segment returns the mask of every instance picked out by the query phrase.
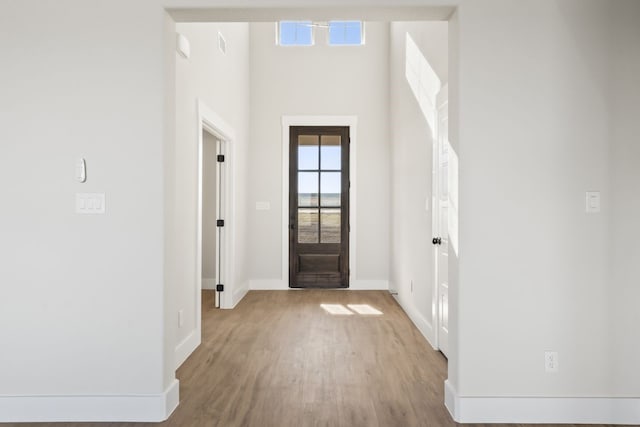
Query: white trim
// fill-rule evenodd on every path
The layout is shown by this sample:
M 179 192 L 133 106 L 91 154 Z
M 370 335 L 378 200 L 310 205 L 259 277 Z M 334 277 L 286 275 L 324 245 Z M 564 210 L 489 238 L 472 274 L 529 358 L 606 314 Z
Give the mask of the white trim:
M 245 297 L 249 290 L 249 286 L 245 283 L 242 287 L 238 287 L 234 290 L 233 294 L 233 298 L 232 305 L 227 308 L 231 309 L 235 308 L 240 301 Z
M 0 422 L 4 423 L 33 422 L 160 422 L 166 420 L 177 407 L 179 399 L 179 382 L 175 380 L 164 392 L 157 394 L 123 395 L 63 395 L 53 396 L 49 395 L 27 396 L 0 396 Z
M 176 346 L 174 351 L 175 357 L 176 367 L 180 367 L 193 352 L 199 346 L 201 342 L 201 337 L 200 333 L 197 333 L 197 329 L 194 329 Z
M 449 381 L 445 381 L 445 405 L 456 422 L 463 423 L 514 423 L 523 424 L 527 423 L 580 424 L 640 424 L 640 398 L 567 397 L 467 397 L 459 396 Z
M 222 271 L 226 291 L 222 293 L 221 308 L 229 308 L 233 306 L 234 276 L 234 264 L 235 254 L 234 249 L 235 207 L 233 169 L 235 141 L 236 137 L 234 129 L 217 114 L 201 101 L 197 99 L 197 153 L 197 201 L 196 262 L 195 270 L 196 284 L 193 299 L 196 327 L 176 348 L 176 368 L 200 345 L 202 329 L 201 312 L 201 291 L 203 287 L 201 274 L 202 268 L 202 201 L 203 179 L 203 129 L 225 142 L 225 166 L 223 170 L 224 191 L 226 199 L 223 205 L 225 220 L 225 237 L 223 243 L 224 249 L 220 252 L 220 248 L 216 246 L 216 253 L 223 253 L 223 267 Z
M 366 290 L 382 290 L 389 291 L 389 282 L 385 280 L 354 280 L 350 282 L 350 287 L 346 288 L 334 289 L 337 290 L 351 290 L 355 291 Z M 273 280 L 268 279 L 264 280 L 250 280 L 249 284 L 251 290 L 291 290 L 295 291 L 296 289 L 289 288 L 288 284 L 288 280 L 272 279 Z
M 221 250 L 222 256 L 222 280 L 226 288 L 221 298 L 221 308 L 227 308 L 233 306 L 232 301 L 234 286 L 233 280 L 235 276 L 233 270 L 235 255 L 234 248 L 235 224 L 233 220 L 235 216 L 234 179 L 234 159 L 236 134 L 233 128 L 221 117 L 198 99 L 198 189 L 197 195 L 198 199 L 197 246 L 197 263 L 196 270 L 198 279 L 198 299 L 201 299 L 202 284 L 200 275 L 202 262 L 202 182 L 203 164 L 202 149 L 203 145 L 202 130 L 206 131 L 224 142 L 224 150 L 225 160 L 223 170 L 223 180 L 224 184 L 223 195 L 223 211 L 225 222 L 225 233 L 222 244 L 223 248 L 216 248 L 216 253 Z M 196 322 L 200 323 L 200 304 L 198 304 L 198 314 Z M 217 264 L 216 268 L 221 268 Z
M 272 279 L 274 280 L 266 279 L 261 280 L 249 280 L 249 290 L 287 290 L 291 289 L 288 286 L 287 281 L 278 279 Z
M 439 350 L 435 344 L 435 333 L 433 325 L 414 307 L 408 303 L 407 303 L 397 294 L 393 296 L 397 302 L 410 319 L 432 347 L 436 350 Z
M 351 280 L 349 288 L 351 290 L 382 290 L 389 291 L 389 282 L 386 280 Z
M 282 219 L 282 258 L 281 281 L 285 283 L 288 289 L 289 225 L 289 201 L 288 197 L 289 189 L 289 126 L 348 126 L 350 139 L 349 169 L 351 186 L 350 193 L 349 211 L 351 232 L 349 238 L 349 248 L 350 288 L 357 278 L 356 263 L 356 249 L 357 227 L 356 215 L 357 183 L 357 115 L 349 116 L 282 116 L 282 209 L 281 213 Z

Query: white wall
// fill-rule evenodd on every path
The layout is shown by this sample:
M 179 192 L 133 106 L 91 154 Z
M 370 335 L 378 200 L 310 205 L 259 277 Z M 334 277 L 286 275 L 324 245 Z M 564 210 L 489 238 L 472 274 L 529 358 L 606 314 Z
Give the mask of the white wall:
M 605 345 L 609 330 L 607 325 L 608 265 L 608 225 L 610 220 L 608 90 L 607 1 L 534 1 L 516 2 L 491 0 L 466 3 L 460 14 L 459 139 L 457 147 L 460 163 L 460 240 L 458 315 L 458 393 L 463 396 L 601 396 L 611 394 L 609 354 L 614 350 Z M 604 207 L 600 214 L 588 215 L 584 212 L 586 190 L 602 190 Z M 561 370 L 556 374 L 544 374 L 544 350 L 558 351 Z
M 614 30 L 610 51 L 612 55 L 612 75 L 607 87 L 612 97 L 610 169 L 611 177 L 611 229 L 609 243 L 611 262 L 607 289 L 611 317 L 608 331 L 611 339 L 606 343 L 613 368 L 614 389 L 617 396 L 636 397 L 640 395 L 640 371 L 637 364 L 640 359 L 640 341 L 639 337 L 640 313 L 637 306 L 640 299 L 640 288 L 637 281 L 640 276 L 640 221 L 640 198 L 638 192 L 640 185 L 640 122 L 637 114 L 640 103 L 640 52 L 638 48 L 640 37 L 640 3 L 633 1 L 621 1 L 612 15 Z
M 637 2 L 582 0 L 461 0 L 452 66 L 452 141 L 460 159 L 460 274 L 452 291 L 458 304 L 452 338 L 457 344 L 449 362 L 457 376 L 453 382 L 459 396 L 640 396 L 635 364 L 638 358 L 637 297 L 637 197 L 631 184 L 636 183 L 637 87 L 637 56 Z M 7 400 L 32 401 L 28 396 L 53 394 L 70 397 L 154 395 L 161 394 L 172 377 L 162 370 L 172 355 L 162 352 L 164 336 L 175 336 L 171 328 L 163 328 L 163 316 L 177 318 L 163 289 L 163 249 L 167 232 L 163 230 L 165 191 L 163 145 L 170 145 L 173 133 L 164 130 L 164 99 L 169 92 L 162 60 L 165 54 L 163 11 L 164 6 L 221 6 L 220 0 L 112 1 L 108 3 L 64 0 L 54 2 L 1 0 L 0 20 L 0 94 L 0 184 L 3 196 L 0 226 L 0 276 L 1 416 L 7 419 Z M 107 215 L 79 218 L 73 212 L 73 194 L 84 189 L 107 192 Z M 250 269 L 251 276 L 278 277 L 278 259 L 262 244 L 247 255 L 265 255 L 269 260 Z M 603 189 L 604 207 L 601 215 L 583 215 L 584 190 Z M 555 375 L 543 374 L 542 353 L 546 348 L 559 350 L 561 371 Z M 88 159 L 89 181 L 84 186 L 73 182 L 73 161 L 79 154 Z M 258 183 L 250 201 L 258 198 L 279 201 L 279 185 Z M 85 405 L 53 408 L 79 418 L 101 417 Z M 314 0 L 284 0 L 279 6 L 320 5 Z M 53 419 L 53 412 L 31 407 L 27 414 Z M 436 5 L 437 0 L 406 0 L 406 5 Z M 615 22 L 615 44 L 603 43 Z M 384 263 L 368 271 L 370 276 L 386 273 Z M 275 225 L 280 214 L 271 210 L 264 219 Z M 249 0 L 247 6 L 270 7 L 275 3 Z M 262 149 L 265 159 L 278 163 L 278 155 Z M 368 0 L 353 0 L 349 4 L 364 7 Z M 610 7 L 619 19 L 607 21 Z M 362 154 L 359 160 L 381 163 Z
M 217 185 L 217 141 L 215 137 L 206 131 L 203 134 L 203 167 L 202 222 L 202 267 L 201 271 L 202 281 L 202 288 L 215 289 L 216 269 L 216 231 L 217 207 L 216 203 Z
M 433 268 L 432 223 L 432 153 L 433 133 L 406 78 L 406 40 L 407 34 L 411 37 L 444 85 L 448 78 L 447 60 L 448 36 L 448 26 L 446 22 L 393 22 L 390 31 L 390 116 L 391 138 L 391 282 L 400 302 L 422 332 L 434 344 L 432 317 Z
M 198 127 L 197 100 L 201 101 L 220 116 L 236 132 L 234 167 L 236 218 L 226 218 L 228 227 L 235 221 L 236 251 L 236 277 L 230 278 L 234 283 L 234 291 L 240 292 L 247 287 L 245 263 L 245 213 L 249 107 L 249 25 L 228 23 L 216 24 L 199 23 L 195 24 L 176 24 L 176 31 L 186 36 L 190 43 L 191 55 L 188 60 L 176 54 L 176 98 L 175 203 L 173 207 L 175 218 L 173 233 L 174 246 L 167 262 L 172 264 L 175 273 L 172 277 L 172 297 L 175 322 L 173 326 L 177 344 L 184 342 L 196 329 L 196 278 L 202 273 L 196 270 L 197 165 L 198 136 L 201 131 Z M 226 55 L 218 50 L 217 32 L 222 32 L 227 44 Z M 223 295 L 223 305 L 234 305 L 232 291 Z M 178 310 L 184 310 L 184 326 L 178 329 Z
M 333 47 L 325 45 L 323 34 L 316 35 L 317 45 L 310 47 L 283 47 L 275 45 L 275 23 L 251 23 L 251 165 L 249 203 L 249 232 L 251 236 L 251 245 L 247 247 L 250 262 L 247 266 L 251 278 L 257 283 L 267 280 L 281 280 L 282 206 L 282 115 L 358 115 L 357 170 L 355 178 L 357 187 L 356 206 L 356 277 L 351 276 L 352 286 L 356 280 L 387 286 L 389 257 L 389 173 L 388 106 L 388 24 L 366 22 L 366 45 L 355 47 Z M 271 208 L 268 212 L 254 210 L 256 201 L 269 201 Z M 288 277 L 286 282 L 280 282 L 279 287 L 288 287 Z
M 0 342 L 0 395 L 149 395 L 163 392 L 163 206 L 163 87 L 162 53 L 163 9 L 149 8 L 147 4 L 127 4 L 128 14 L 118 9 L 125 2 L 103 3 L 70 2 L 56 3 L 2 1 L 0 5 L 0 49 L 3 65 L 0 69 L 0 185 L 2 193 L 0 231 Z M 107 209 L 105 215 L 76 215 L 74 194 L 78 192 L 105 192 Z M 83 185 L 74 180 L 74 163 L 79 156 L 87 160 L 87 181 Z M 13 413 L 7 407 L 1 406 L 0 417 Z

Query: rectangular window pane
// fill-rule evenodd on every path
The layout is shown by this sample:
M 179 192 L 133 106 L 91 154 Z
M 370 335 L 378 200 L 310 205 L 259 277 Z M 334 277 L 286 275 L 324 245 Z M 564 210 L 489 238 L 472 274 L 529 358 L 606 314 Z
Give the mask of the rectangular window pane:
M 311 21 L 281 21 L 279 24 L 279 44 L 285 46 L 309 46 L 313 44 L 312 30 Z
M 318 206 L 318 172 L 298 172 L 298 205 L 302 207 L 311 207 Z
M 321 138 L 321 169 L 326 170 L 341 170 L 341 137 L 338 135 L 323 135 Z
M 318 243 L 319 237 L 319 226 L 318 209 L 302 209 L 298 209 L 298 243 Z
M 341 172 L 321 172 L 321 206 L 326 207 L 341 206 Z
M 321 243 L 340 243 L 341 237 L 341 209 L 321 209 Z
M 298 138 L 298 170 L 318 170 L 319 166 L 319 152 L 318 135 L 300 135 Z
M 329 45 L 359 45 L 363 44 L 362 35 L 362 21 L 331 21 L 329 24 Z

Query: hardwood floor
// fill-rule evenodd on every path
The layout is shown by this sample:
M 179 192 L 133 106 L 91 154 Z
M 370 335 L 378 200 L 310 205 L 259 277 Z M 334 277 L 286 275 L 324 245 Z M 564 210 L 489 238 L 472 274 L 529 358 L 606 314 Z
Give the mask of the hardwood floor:
M 388 292 L 373 291 L 302 290 L 298 291 L 251 291 L 234 310 L 213 310 L 212 293 L 206 292 L 203 298 L 203 342 L 177 372 L 180 383 L 181 403 L 168 421 L 157 424 L 132 423 L 56 424 L 30 424 L 34 426 L 166 426 L 209 426 L 232 427 L 240 426 L 279 427 L 325 426 L 366 427 L 455 426 L 444 406 L 443 385 L 446 375 L 446 359 L 429 345 Z M 380 311 L 380 315 L 357 314 L 365 307 L 348 307 L 353 304 L 365 304 Z M 328 310 L 350 311 L 350 315 L 330 314 L 320 304 L 334 304 Z M 15 424 L 24 427 L 29 424 Z
M 200 414 L 195 425 L 242 426 L 391 426 L 427 425 L 439 420 L 438 425 L 452 424 L 443 405 L 443 384 L 446 373 L 446 359 L 431 348 L 387 292 L 306 290 L 286 292 L 253 291 L 249 293 L 234 311 L 206 311 L 203 326 L 203 344 L 178 372 L 183 399 L 180 406 L 170 421 L 182 426 L 192 422 L 192 414 Z M 324 310 L 320 304 L 341 305 L 330 309 L 349 310 L 348 304 L 365 304 L 380 311 L 382 315 L 333 315 Z

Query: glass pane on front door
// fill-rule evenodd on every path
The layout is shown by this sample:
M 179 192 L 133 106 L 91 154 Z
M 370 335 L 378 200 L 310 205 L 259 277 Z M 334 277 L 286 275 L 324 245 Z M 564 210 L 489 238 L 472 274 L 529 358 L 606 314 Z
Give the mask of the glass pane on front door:
M 319 239 L 319 226 L 318 209 L 306 209 L 300 208 L 298 211 L 298 242 L 308 244 L 318 243 Z
M 338 135 L 323 135 L 321 138 L 321 169 L 326 170 L 341 170 L 341 137 Z
M 298 138 L 299 143 L 298 152 L 298 170 L 317 170 L 319 167 L 319 137 L 316 135 L 300 135 Z
M 341 239 L 341 213 L 340 209 L 321 209 L 320 219 L 321 223 L 321 243 L 340 243 Z
M 317 207 L 319 202 L 318 197 L 319 186 L 318 181 L 318 172 L 298 172 L 298 205 L 301 207 Z
M 321 172 L 320 176 L 321 185 L 320 183 L 321 198 L 320 202 L 322 207 L 339 207 L 341 204 L 341 172 Z

